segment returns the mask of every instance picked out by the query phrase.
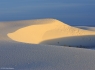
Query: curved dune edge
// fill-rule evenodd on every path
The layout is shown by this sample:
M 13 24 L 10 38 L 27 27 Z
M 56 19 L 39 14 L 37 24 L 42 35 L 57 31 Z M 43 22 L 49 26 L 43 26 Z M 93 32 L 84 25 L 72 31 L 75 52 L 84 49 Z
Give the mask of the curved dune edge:
M 95 32 L 93 31 L 85 30 L 70 26 L 58 20 L 54 19 L 41 19 L 39 20 L 34 20 L 30 22 L 32 24 L 29 26 L 27 26 L 19 29 L 12 33 L 8 33 L 7 36 L 13 40 L 15 41 L 27 43 L 38 44 L 44 41 L 53 39 L 62 38 L 76 36 L 80 36 L 91 35 L 95 35 Z

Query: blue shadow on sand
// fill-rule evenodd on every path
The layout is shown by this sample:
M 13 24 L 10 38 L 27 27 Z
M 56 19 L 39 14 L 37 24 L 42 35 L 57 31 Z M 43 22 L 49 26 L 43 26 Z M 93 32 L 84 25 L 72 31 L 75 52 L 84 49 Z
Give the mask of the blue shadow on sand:
M 84 48 L 90 49 L 95 48 L 95 35 L 84 35 L 82 36 L 74 36 L 68 37 L 56 38 L 57 39 L 46 40 L 39 43 L 41 44 L 53 45 L 66 46 L 71 47 Z

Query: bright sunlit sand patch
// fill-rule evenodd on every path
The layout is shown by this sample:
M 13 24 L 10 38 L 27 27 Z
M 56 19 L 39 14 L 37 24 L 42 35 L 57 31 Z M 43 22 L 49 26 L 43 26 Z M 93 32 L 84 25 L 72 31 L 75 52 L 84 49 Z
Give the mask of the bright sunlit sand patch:
M 9 33 L 7 34 L 8 36 L 9 37 L 13 40 L 20 42 L 28 43 L 37 44 L 38 44 L 43 41 L 48 40 L 60 38 L 70 37 L 75 36 L 80 36 L 91 35 L 95 35 L 95 32 L 93 31 L 85 30 L 81 29 L 71 26 L 68 25 L 58 20 L 54 19 L 41 19 L 39 20 L 34 20 L 30 22 L 32 24 L 29 26 L 27 26 L 19 29 L 12 33 Z

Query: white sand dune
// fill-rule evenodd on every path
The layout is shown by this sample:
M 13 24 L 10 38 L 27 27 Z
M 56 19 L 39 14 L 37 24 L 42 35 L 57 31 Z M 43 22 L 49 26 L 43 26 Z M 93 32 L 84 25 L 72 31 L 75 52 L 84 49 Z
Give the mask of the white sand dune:
M 24 27 L 19 29 L 14 32 L 10 33 L 8 33 L 8 37 L 9 37 L 14 40 L 20 42 L 28 43 L 37 44 L 41 44 L 39 43 L 43 44 L 58 45 L 65 45 L 63 44 L 70 46 L 68 45 L 73 46 L 81 46 L 79 45 L 86 46 L 95 46 L 95 42 L 94 44 L 95 38 L 95 31 L 85 30 L 81 29 L 71 26 L 68 25 L 58 20 L 54 19 L 39 19 L 41 20 L 36 20 L 30 21 L 31 25 L 29 26 Z M 48 40 L 49 42 L 46 41 Z M 22 23 L 21 21 L 20 23 Z M 92 35 L 94 36 L 91 36 Z M 69 38 L 71 39 L 68 39 Z M 51 40 L 53 41 L 50 41 Z
M 80 43 L 88 45 L 90 44 L 94 45 L 95 36 L 95 31 L 85 30 L 70 26 L 64 23 L 54 19 L 41 19 L 39 20 L 28 20 L 24 21 L 0 22 L 0 70 L 95 70 L 95 50 L 79 48 L 70 47 L 66 46 L 53 46 L 59 44 L 63 42 L 61 41 L 67 42 L 65 43 L 70 44 L 70 42 L 77 45 Z M 41 43 L 44 44 L 53 44 L 54 42 L 54 45 L 40 45 Z M 33 44 L 28 44 L 30 43 L 35 43 Z M 7 35 L 8 33 L 8 37 Z M 58 42 L 59 40 L 59 43 Z M 56 43 L 57 41 L 57 44 Z
M 83 26 L 76 26 L 79 28 L 92 31 L 95 31 L 95 27 Z

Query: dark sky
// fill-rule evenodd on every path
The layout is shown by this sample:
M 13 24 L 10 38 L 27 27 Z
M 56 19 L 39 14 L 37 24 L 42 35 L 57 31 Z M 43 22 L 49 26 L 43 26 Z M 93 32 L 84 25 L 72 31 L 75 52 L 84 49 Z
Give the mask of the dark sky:
M 95 0 L 0 0 L 0 21 L 11 21 L 22 20 L 33 19 L 48 18 L 54 18 L 64 22 L 70 25 L 95 25 Z

